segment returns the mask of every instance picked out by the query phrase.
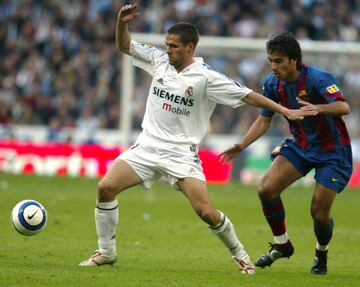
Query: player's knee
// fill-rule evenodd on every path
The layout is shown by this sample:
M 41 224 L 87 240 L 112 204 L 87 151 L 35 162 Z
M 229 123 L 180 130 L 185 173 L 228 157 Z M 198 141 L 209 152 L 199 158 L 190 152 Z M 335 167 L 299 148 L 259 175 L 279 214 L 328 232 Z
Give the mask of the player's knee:
M 98 193 L 98 200 L 101 202 L 107 202 L 113 200 L 118 192 L 115 188 L 105 181 L 103 180 L 102 180 L 98 183 L 97 187 Z
M 266 178 L 264 178 L 262 179 L 257 191 L 258 193 L 258 195 L 261 199 L 268 200 L 272 199 L 276 194 L 276 188 L 273 182 L 270 180 Z

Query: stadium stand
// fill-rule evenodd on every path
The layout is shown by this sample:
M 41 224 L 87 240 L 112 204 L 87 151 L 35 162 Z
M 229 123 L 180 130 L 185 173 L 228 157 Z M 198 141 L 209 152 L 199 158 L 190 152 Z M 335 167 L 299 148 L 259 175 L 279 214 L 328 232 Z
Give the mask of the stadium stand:
M 100 0 L 77 1 L 73 0 L 5 0 L 0 2 L 0 51 L 2 59 L 0 63 L 0 124 L 7 127 L 13 124 L 44 125 L 49 127 L 48 141 L 57 141 L 64 140 L 57 137 L 57 130 L 79 127 L 86 129 L 90 133 L 97 129 L 117 129 L 119 122 L 119 94 L 121 83 L 121 58 L 115 47 L 114 40 L 114 31 L 117 12 L 122 1 Z M 130 29 L 135 32 L 162 33 L 176 21 L 188 21 L 197 25 L 202 35 L 256 38 L 267 38 L 270 34 L 287 30 L 293 33 L 300 39 L 355 42 L 360 40 L 360 3 L 355 0 L 344 1 L 306 0 L 291 1 L 287 0 L 245 0 L 231 1 L 199 0 L 195 1 L 185 0 L 168 1 L 142 0 L 140 4 L 140 12 L 146 17 L 140 17 Z M 210 56 L 206 60 L 218 70 L 256 90 L 261 91 L 262 80 L 268 72 L 266 59 L 248 58 L 234 62 L 220 56 Z M 360 137 L 358 126 L 360 119 L 360 61 L 350 59 L 345 60 L 346 67 L 330 66 L 323 67 L 337 75 L 352 109 L 352 114 L 346 118 L 352 137 Z M 240 133 L 245 132 L 257 115 L 251 108 L 242 108 L 241 113 L 224 107 L 218 107 L 213 117 L 211 133 Z M 141 123 L 149 78 L 144 72 L 137 71 L 133 116 L 133 128 L 138 129 Z M 271 135 L 284 134 L 284 121 L 278 120 L 271 131 Z M 11 132 L 2 132 L 0 136 L 4 138 L 11 137 Z

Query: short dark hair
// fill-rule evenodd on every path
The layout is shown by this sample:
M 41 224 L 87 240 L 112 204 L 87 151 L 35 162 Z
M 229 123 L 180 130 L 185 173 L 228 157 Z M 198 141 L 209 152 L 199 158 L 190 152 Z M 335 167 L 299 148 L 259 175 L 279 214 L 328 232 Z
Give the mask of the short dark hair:
M 176 34 L 180 36 L 180 38 L 181 42 L 185 44 L 191 43 L 195 44 L 194 45 L 195 48 L 199 40 L 199 33 L 197 28 L 193 24 L 185 22 L 180 22 L 170 27 L 167 31 L 168 34 Z
M 270 54 L 274 53 L 278 53 L 281 55 L 286 56 L 290 59 L 296 60 L 297 62 L 297 69 L 300 70 L 302 63 L 302 53 L 301 48 L 299 43 L 291 33 L 284 32 L 286 33 L 284 33 L 279 34 L 275 35 L 268 40 L 266 44 L 267 53 Z

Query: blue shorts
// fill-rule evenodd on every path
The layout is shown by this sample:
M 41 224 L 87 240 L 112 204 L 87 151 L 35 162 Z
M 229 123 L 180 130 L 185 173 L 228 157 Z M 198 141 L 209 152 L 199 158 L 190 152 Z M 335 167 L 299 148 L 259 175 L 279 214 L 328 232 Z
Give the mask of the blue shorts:
M 315 169 L 315 174 L 314 178 L 318 183 L 339 193 L 345 188 L 350 179 L 352 173 L 353 167 L 352 152 L 351 145 L 346 146 L 338 150 L 331 152 L 323 152 L 308 150 L 306 150 L 300 147 L 291 139 L 286 139 L 279 148 L 281 149 L 276 148 L 276 151 L 272 153 L 272 160 L 279 154 L 287 158 L 304 177 L 310 170 Z

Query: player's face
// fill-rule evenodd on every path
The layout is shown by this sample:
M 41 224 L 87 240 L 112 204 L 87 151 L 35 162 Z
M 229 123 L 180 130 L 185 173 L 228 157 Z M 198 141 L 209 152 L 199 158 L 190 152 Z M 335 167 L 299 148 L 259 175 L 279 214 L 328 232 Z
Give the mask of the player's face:
M 184 44 L 180 39 L 180 35 L 174 34 L 168 34 L 167 32 L 165 40 L 166 49 L 169 59 L 169 63 L 175 67 L 178 71 L 181 71 L 188 63 L 192 58 L 193 52 L 192 43 L 188 44 Z
M 271 53 L 273 54 L 268 54 L 268 59 L 272 70 L 279 80 L 283 80 L 288 82 L 295 81 L 299 73 L 296 66 L 297 62 L 293 59 L 290 59 L 286 56 L 276 53 Z

